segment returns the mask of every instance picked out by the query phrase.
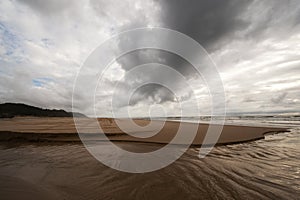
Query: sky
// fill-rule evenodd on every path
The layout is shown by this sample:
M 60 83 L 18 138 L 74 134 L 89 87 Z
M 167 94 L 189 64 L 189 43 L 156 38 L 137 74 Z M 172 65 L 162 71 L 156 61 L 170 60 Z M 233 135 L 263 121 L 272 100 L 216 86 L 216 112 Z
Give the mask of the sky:
M 300 112 L 300 3 L 296 0 L 277 1 L 269 0 L 189 0 L 137 0 L 133 1 L 125 0 L 106 1 L 102 0 L 52 0 L 48 1 L 36 0 L 11 0 L 9 1 L 0 1 L 0 103 L 9 102 L 23 103 L 46 108 L 72 109 L 72 92 L 77 73 L 87 58 L 101 43 L 120 32 L 143 27 L 162 27 L 182 32 L 195 40 L 203 46 L 217 67 L 224 85 L 227 113 L 245 113 Z M 149 110 L 159 116 L 163 110 L 168 115 L 179 115 L 178 98 L 183 103 L 190 105 L 191 93 L 174 77 L 170 77 L 158 71 L 149 71 L 141 73 L 137 78 L 125 75 L 137 65 L 154 62 L 167 65 L 181 73 L 196 89 L 193 93 L 203 115 L 209 114 L 211 109 L 210 94 L 206 84 L 187 61 L 169 52 L 148 49 L 136 51 L 118 58 L 106 72 L 107 80 L 101 90 L 96 92 L 96 112 L 98 116 L 111 116 L 110 104 L 113 91 L 117 93 L 116 112 L 123 113 L 128 111 L 134 116 L 149 116 Z M 175 85 L 177 97 L 173 92 L 158 84 L 149 84 L 138 89 L 131 99 L 129 104 L 122 98 L 130 87 L 134 87 L 141 80 L 166 81 Z M 75 110 L 88 115 L 94 112 L 94 107 L 82 96 L 80 105 Z M 139 41 L 124 41 L 119 42 L 116 48 L 120 50 Z M 123 87 L 116 91 L 112 90 L 119 81 Z M 189 106 L 190 114 L 194 115 L 193 106 Z

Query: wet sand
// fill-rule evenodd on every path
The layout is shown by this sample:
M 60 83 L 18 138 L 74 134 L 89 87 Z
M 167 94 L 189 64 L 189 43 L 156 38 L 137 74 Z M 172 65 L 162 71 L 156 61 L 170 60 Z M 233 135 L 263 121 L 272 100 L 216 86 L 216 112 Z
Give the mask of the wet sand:
M 138 199 L 172 199 L 176 200 L 187 199 L 280 199 L 298 200 L 300 195 L 299 158 L 300 154 L 299 145 L 299 129 L 298 131 L 267 136 L 265 140 L 259 140 L 247 143 L 215 147 L 209 155 L 202 159 L 198 158 L 199 148 L 190 148 L 181 158 L 165 168 L 154 172 L 142 174 L 132 174 L 116 171 L 102 164 L 90 155 L 82 144 L 62 143 L 0 143 L 0 196 L 2 200 L 21 199 L 60 199 L 74 200 L 95 199 Z M 157 144 L 127 143 L 118 143 L 123 148 L 135 151 L 145 150 L 150 151 L 162 145 Z M 103 155 L 110 159 L 110 155 L 106 151 L 109 147 L 105 142 L 101 146 L 104 151 Z
M 152 121 L 141 119 L 135 119 L 132 125 L 128 119 L 115 119 L 101 118 L 97 119 L 102 129 L 103 133 L 93 124 L 89 118 L 78 118 L 79 126 L 84 127 L 84 133 L 81 134 L 91 140 L 102 140 L 106 136 L 110 141 L 115 141 L 145 142 L 167 144 L 175 137 L 179 127 L 180 126 L 184 127 L 186 136 L 194 130 L 198 131 L 192 143 L 194 145 L 199 145 L 203 144 L 203 141 L 209 126 L 203 123 L 195 123 L 167 121 L 164 123 L 160 121 Z M 0 119 L 0 140 L 3 141 L 17 140 L 40 141 L 73 142 L 80 142 L 74 122 L 73 118 L 66 118 L 62 117 L 58 118 L 46 118 L 24 117 L 18 117 L 10 119 Z M 266 134 L 282 132 L 288 131 L 286 128 L 265 127 L 232 125 L 225 125 L 219 138 L 216 144 L 226 144 L 250 141 L 258 139 L 264 138 Z M 186 142 L 183 137 L 181 141 L 180 139 L 174 144 L 183 144 Z M 221 125 L 212 125 L 212 128 L 217 128 Z M 139 127 L 135 127 L 136 123 Z M 119 127 L 121 124 L 122 130 Z
M 265 139 L 245 143 L 231 144 L 216 147 L 205 158 L 199 159 L 199 148 L 195 146 L 189 149 L 177 160 L 169 166 L 154 172 L 139 174 L 133 174 L 116 171 L 104 165 L 94 158 L 80 142 L 73 141 L 79 141 L 79 137 L 75 133 L 75 127 L 71 118 L 13 118 L 13 119 L 0 119 L 1 138 L 0 147 L 0 198 L 4 200 L 9 199 L 69 199 L 73 200 L 94 199 L 179 199 L 299 199 L 300 193 L 300 164 L 299 160 L 300 154 L 300 129 L 296 127 L 289 129 L 291 131 L 272 135 L 264 135 L 270 131 L 286 131 L 282 128 L 239 126 L 225 125 L 226 135 L 239 136 L 249 140 L 250 132 L 255 136 L 265 137 Z M 162 144 L 134 142 L 119 142 L 113 142 L 124 149 L 134 152 L 150 152 L 162 147 Z M 99 119 L 103 129 L 107 131 L 106 135 L 112 140 L 116 137 L 124 137 L 131 140 L 126 134 L 115 128 L 114 122 L 104 119 Z M 111 159 L 110 146 L 107 142 L 98 142 L 99 148 L 103 149 L 102 154 L 104 158 Z M 162 133 L 168 133 L 177 123 L 172 122 L 167 125 Z M 141 120 L 136 122 L 145 127 L 149 122 Z M 90 129 L 89 134 L 99 134 L 96 130 Z M 200 124 L 200 130 L 205 130 L 205 124 Z M 181 148 L 179 144 L 173 148 Z M 153 139 L 166 139 L 159 137 Z

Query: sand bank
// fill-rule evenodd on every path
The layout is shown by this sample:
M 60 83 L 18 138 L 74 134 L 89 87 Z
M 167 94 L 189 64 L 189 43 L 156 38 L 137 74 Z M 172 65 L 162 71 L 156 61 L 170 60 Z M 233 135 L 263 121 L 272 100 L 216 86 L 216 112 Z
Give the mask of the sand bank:
M 98 129 L 93 126 L 88 118 L 81 118 L 80 122 L 85 131 L 84 134 L 94 140 L 94 139 L 101 140 L 106 136 L 112 141 L 148 142 L 165 144 L 170 142 L 175 136 L 178 130 L 179 125 L 183 126 L 187 137 L 195 128 L 198 129 L 196 136 L 192 143 L 194 145 L 200 145 L 202 144 L 208 128 L 208 124 L 200 123 L 202 124 L 195 123 L 181 122 L 168 121 L 164 123 L 160 121 L 153 121 L 149 126 L 150 120 L 138 119 L 134 120 L 135 124 L 139 124 L 140 128 L 135 127 L 128 119 L 113 119 L 101 118 L 97 119 L 104 133 L 100 133 Z M 10 119 L 0 119 L 0 141 L 18 140 L 41 141 L 74 142 L 79 142 L 80 140 L 74 122 L 73 118 L 66 117 L 52 118 L 22 117 L 18 117 Z M 289 131 L 285 128 L 263 127 L 232 125 L 225 125 L 219 138 L 216 144 L 223 144 L 243 142 L 264 138 L 265 134 L 275 133 Z M 120 125 L 126 129 L 126 133 L 118 127 Z M 212 125 L 212 128 L 218 128 L 219 125 Z

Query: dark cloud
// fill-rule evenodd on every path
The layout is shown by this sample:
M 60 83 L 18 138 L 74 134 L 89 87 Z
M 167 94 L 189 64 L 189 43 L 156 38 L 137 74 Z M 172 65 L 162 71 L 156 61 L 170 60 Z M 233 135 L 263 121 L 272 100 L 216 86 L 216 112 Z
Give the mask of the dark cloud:
M 139 88 L 136 93 L 132 96 L 130 100 L 129 105 L 132 106 L 136 105 L 138 102 L 143 101 L 147 101 L 150 103 L 159 103 L 157 104 L 164 103 L 169 101 L 171 102 L 175 101 L 175 95 L 168 89 L 167 88 L 157 84 L 148 84 Z
M 253 0 L 219 0 L 215 1 L 209 0 L 191 0 L 187 1 L 183 0 L 167 0 L 161 2 L 163 12 L 160 14 L 165 27 L 179 31 L 191 37 L 197 41 L 207 49 L 210 50 L 216 48 L 215 44 L 221 39 L 231 34 L 234 34 L 236 31 L 245 29 L 250 23 L 239 17 L 247 8 L 252 1 Z
M 188 35 L 200 43 L 210 54 L 225 47 L 227 42 L 238 41 L 250 41 L 256 43 L 278 35 L 278 37 L 286 36 L 289 31 L 295 31 L 299 17 L 299 7 L 296 1 L 290 1 L 284 2 L 278 1 L 230 0 L 220 0 L 216 1 L 206 0 L 191 0 L 187 1 L 183 0 L 167 0 L 159 2 L 161 9 L 160 18 L 162 26 L 168 28 L 176 30 Z M 191 65 L 181 58 L 176 55 L 162 51 L 146 50 L 141 50 L 126 55 L 118 60 L 124 70 L 127 71 L 138 65 L 151 62 L 164 64 L 169 66 L 178 71 L 188 79 L 198 77 L 196 72 Z M 139 97 L 144 98 L 137 98 L 135 102 L 150 98 L 158 91 L 159 86 L 147 87 L 142 90 L 137 91 Z M 254 78 L 252 74 L 243 74 L 243 83 L 245 86 L 252 85 L 255 79 L 264 80 L 264 75 L 256 74 Z M 152 72 L 145 74 L 141 74 L 139 78 L 145 79 L 158 80 L 167 79 L 156 72 Z M 146 26 L 147 22 L 141 17 L 126 25 L 124 29 L 136 27 Z M 281 63 L 287 63 L 287 60 L 293 61 L 293 59 L 298 60 L 300 56 L 296 55 L 295 58 L 286 57 L 279 61 L 269 61 L 277 65 Z M 159 98 L 169 101 L 173 99 L 173 94 L 166 92 L 166 94 L 158 93 Z M 138 39 L 134 41 L 120 41 L 120 50 L 133 43 L 139 43 Z M 272 74 L 279 70 L 287 71 L 283 68 L 274 69 L 268 73 Z M 168 77 L 169 81 L 175 83 L 179 81 L 172 77 Z M 254 57 L 262 53 L 256 50 L 251 57 Z M 279 103 L 282 99 L 277 97 L 271 100 Z M 293 72 L 290 66 L 289 71 L 282 73 Z M 184 90 L 179 84 L 178 89 Z M 266 48 L 260 50 L 266 53 Z M 133 86 L 135 81 L 130 80 Z M 246 48 L 245 51 L 252 51 Z M 250 80 L 245 80 L 247 76 Z M 239 81 L 237 85 L 242 84 Z M 241 61 L 237 58 L 237 62 Z M 246 102 L 250 102 L 249 98 Z
M 202 1 L 193 0 L 191 1 L 177 0 L 173 1 L 164 1 L 160 2 L 162 12 L 160 13 L 163 26 L 169 28 L 182 32 L 197 40 L 198 42 L 206 47 L 212 47 L 217 41 L 233 32 L 246 27 L 248 23 L 239 18 L 239 15 L 252 1 L 229 0 L 231 1 L 212 1 L 208 0 Z M 180 73 L 188 79 L 192 78 L 200 78 L 193 66 L 191 65 L 185 60 L 177 55 L 167 52 L 159 50 L 139 50 L 122 56 L 118 61 L 124 70 L 128 71 L 138 65 L 149 63 L 160 63 L 169 66 Z M 156 85 L 151 87 L 146 87 L 138 91 L 137 90 L 138 96 L 144 98 L 136 98 L 135 103 L 140 100 L 152 98 L 157 93 L 156 99 L 160 99 L 160 102 L 170 101 L 174 101 L 174 97 L 172 93 L 166 92 L 165 95 L 161 86 Z M 158 82 L 167 78 L 159 73 L 159 71 L 155 71 L 145 74 L 141 74 L 139 78 L 155 81 L 158 80 Z M 145 40 L 144 36 L 131 41 L 127 39 L 120 41 L 119 46 L 121 50 L 129 46 L 133 46 L 141 40 Z M 125 29 L 135 27 L 139 27 L 145 23 L 142 17 L 139 17 L 130 24 L 127 24 Z M 171 76 L 166 79 L 172 84 L 176 84 L 179 80 Z M 178 85 L 178 90 L 184 90 L 179 83 Z M 135 84 L 133 80 L 127 80 L 133 85 Z M 155 38 L 156 40 L 160 40 L 160 38 Z M 166 43 L 169 41 L 161 41 Z M 194 52 L 190 52 L 192 55 Z
M 127 71 L 131 69 L 136 66 L 148 63 L 158 63 L 166 65 L 172 68 L 185 76 L 194 76 L 197 72 L 191 64 L 183 58 L 173 53 L 162 50 L 148 49 L 144 49 L 142 50 L 138 50 L 134 51 L 122 56 L 117 60 L 121 65 L 123 69 Z M 155 76 L 156 77 L 160 75 L 154 72 Z M 151 76 L 151 74 L 145 74 L 145 76 Z
M 180 93 L 183 88 L 181 83 L 179 77 L 169 76 L 157 68 L 157 70 L 151 71 L 147 70 L 143 70 L 133 76 L 125 76 L 124 85 L 127 85 L 127 87 L 135 87 L 139 82 L 144 81 L 150 81 L 156 83 L 163 83 L 166 85 L 171 85 L 177 90 L 171 92 L 163 86 L 158 84 L 149 84 L 144 87 L 140 88 L 132 98 L 130 105 L 135 105 L 141 101 L 154 102 L 152 103 L 176 102 L 177 100 L 172 92 Z M 181 74 L 187 79 L 200 77 L 197 72 L 191 64 L 181 57 L 172 53 L 161 50 L 148 49 L 144 50 L 138 50 L 122 56 L 117 61 L 122 67 L 127 72 L 137 66 L 150 63 L 157 63 L 162 64 L 168 66 L 176 71 Z M 187 94 L 189 91 L 183 93 L 183 96 L 176 97 L 182 100 L 186 100 L 192 95 Z
M 286 92 L 283 93 L 277 96 L 272 98 L 271 101 L 276 104 L 280 103 L 284 100 L 288 93 Z

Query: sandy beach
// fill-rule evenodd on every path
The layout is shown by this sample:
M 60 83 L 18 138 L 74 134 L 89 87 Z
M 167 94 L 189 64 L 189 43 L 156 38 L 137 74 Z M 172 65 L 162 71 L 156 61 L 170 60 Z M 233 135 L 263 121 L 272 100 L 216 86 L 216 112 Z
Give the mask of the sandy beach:
M 148 126 L 151 121 L 144 119 L 134 119 L 135 124 L 131 124 L 129 119 L 119 119 L 99 118 L 97 119 L 104 133 L 99 132 L 99 129 L 90 124 L 90 118 L 80 118 L 80 126 L 84 127 L 85 132 L 83 134 L 89 135 L 92 141 L 95 135 L 98 140 L 104 137 L 104 134 L 112 141 L 120 141 L 143 142 L 158 143 L 167 144 L 174 138 L 180 125 L 184 126 L 187 131 L 183 134 L 189 134 L 189 130 L 193 130 L 197 129 L 197 133 L 192 145 L 200 145 L 202 144 L 209 125 L 204 123 L 195 123 L 183 122 L 167 121 L 164 123 L 160 121 L 152 121 L 150 126 Z M 73 142 L 80 141 L 74 122 L 73 118 L 65 117 L 49 117 L 51 118 L 43 117 L 17 117 L 10 119 L 0 119 L 0 140 L 4 141 L 13 140 L 46 141 L 69 142 Z M 219 138 L 216 144 L 225 144 L 243 142 L 264 138 L 265 135 L 268 134 L 289 131 L 285 128 L 264 127 L 252 126 L 230 125 L 225 125 Z M 139 131 L 135 128 L 139 126 L 141 131 Z M 213 128 L 221 125 L 212 125 Z M 120 124 L 123 129 L 119 128 Z M 123 130 L 125 126 L 126 131 Z

